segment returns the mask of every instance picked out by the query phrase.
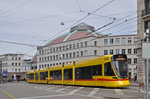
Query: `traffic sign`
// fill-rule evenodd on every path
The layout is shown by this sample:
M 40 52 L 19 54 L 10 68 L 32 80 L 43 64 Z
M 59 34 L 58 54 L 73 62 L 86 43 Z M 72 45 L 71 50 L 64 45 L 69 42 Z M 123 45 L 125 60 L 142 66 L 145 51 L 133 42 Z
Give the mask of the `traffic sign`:
M 7 76 L 8 75 L 8 71 L 3 71 L 3 76 Z

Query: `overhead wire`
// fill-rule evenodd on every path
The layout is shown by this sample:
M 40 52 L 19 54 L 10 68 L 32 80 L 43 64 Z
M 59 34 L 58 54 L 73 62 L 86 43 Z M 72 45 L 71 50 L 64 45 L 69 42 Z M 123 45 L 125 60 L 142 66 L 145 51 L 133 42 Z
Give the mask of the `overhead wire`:
M 103 8 L 114 1 L 115 0 L 112 0 L 108 2 L 102 6 L 88 14 L 77 21 L 66 28 L 55 35 L 50 38 L 49 38 L 45 41 L 48 41 L 53 38 L 60 34 L 61 33 L 67 30 L 68 29 L 81 21 L 92 14 Z M 44 43 L 45 43 L 45 42 L 44 41 Z
M 23 6 L 34 1 L 35 0 L 30 1 L 32 0 L 27 0 L 29 1 L 26 1 L 22 3 L 21 4 L 14 7 L 2 13 L 0 13 L 0 15 L 6 15 L 18 8 Z
M 4 10 L 5 8 L 5 10 L 9 7 L 16 3 L 18 1 L 16 0 L 8 2 L 8 4 L 0 9 L 0 11 Z
M 63 32 L 74 25 L 78 23 L 90 15 L 101 9 L 114 1 L 115 0 L 112 0 L 108 2 L 99 8 L 95 10 L 89 14 L 88 14 L 74 23 L 66 28 L 55 35 L 50 38 L 49 38 L 40 45 L 42 45 L 51 39 L 55 37 Z M 34 50 L 35 49 L 31 49 L 30 51 Z M 28 52 L 27 51 L 27 53 L 28 53 Z
M 14 42 L 8 41 L 0 40 L 0 42 L 5 43 L 13 44 L 22 45 L 33 47 L 37 47 L 39 45 L 34 45 L 22 43 Z
M 103 32 L 106 31 L 115 27 L 120 26 L 120 25 L 130 21 L 137 18 L 138 17 L 135 17 L 128 19 L 120 23 L 108 28 L 102 31 L 99 32 Z

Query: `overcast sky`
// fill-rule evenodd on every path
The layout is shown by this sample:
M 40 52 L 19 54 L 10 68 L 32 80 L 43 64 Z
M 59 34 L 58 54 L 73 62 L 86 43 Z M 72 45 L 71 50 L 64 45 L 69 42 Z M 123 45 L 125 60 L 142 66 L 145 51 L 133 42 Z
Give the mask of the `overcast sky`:
M 109 23 L 113 22 L 114 23 L 110 25 L 97 31 L 104 34 L 108 34 L 112 33 L 112 35 L 129 34 L 136 34 L 136 26 L 137 14 L 136 16 L 137 8 L 137 0 L 113 0 L 115 1 L 110 0 L 0 0 L 0 55 L 2 54 L 13 53 L 24 53 L 28 55 L 34 55 L 36 52 L 36 47 L 27 46 L 23 45 L 8 44 L 1 41 L 6 41 L 19 43 L 23 43 L 33 45 L 40 45 L 44 42 L 50 38 L 52 38 L 51 39 L 64 33 L 69 32 L 70 29 L 68 27 L 75 23 L 84 17 L 89 13 L 95 12 L 84 19 L 78 23 L 76 25 L 80 23 L 80 22 L 84 22 L 90 25 L 95 27 L 95 29 L 99 28 Z M 113 1 L 112 2 L 105 6 L 104 5 L 108 3 L 109 1 Z M 59 24 L 64 21 L 64 25 Z M 116 20 L 113 19 L 116 18 Z M 98 10 L 95 9 L 100 9 Z

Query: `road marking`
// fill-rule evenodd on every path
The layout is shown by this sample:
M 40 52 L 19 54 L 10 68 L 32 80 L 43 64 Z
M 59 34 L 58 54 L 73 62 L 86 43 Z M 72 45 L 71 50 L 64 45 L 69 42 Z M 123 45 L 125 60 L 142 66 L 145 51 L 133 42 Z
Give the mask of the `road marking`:
M 67 86 L 67 87 L 56 90 L 56 92 L 58 92 L 66 89 L 71 87 L 72 86 Z
M 4 90 L 0 90 L 3 92 L 12 98 L 12 99 L 16 99 L 17 98 L 11 95 L 11 94 Z
M 60 94 L 58 95 L 54 95 L 42 96 L 29 97 L 19 98 L 16 99 L 30 99 L 39 98 L 52 97 L 63 96 L 67 96 L 69 94 Z
M 82 87 L 77 88 L 79 89 L 74 90 L 69 93 L 70 95 L 73 94 L 78 91 L 84 88 Z
M 46 90 L 50 90 L 55 88 L 56 87 L 53 87 L 45 89 Z
M 123 95 L 123 92 L 119 89 L 115 89 L 116 94 L 119 95 Z
M 99 91 L 99 88 L 94 88 L 88 95 L 88 96 L 92 97 L 97 93 L 95 92 Z

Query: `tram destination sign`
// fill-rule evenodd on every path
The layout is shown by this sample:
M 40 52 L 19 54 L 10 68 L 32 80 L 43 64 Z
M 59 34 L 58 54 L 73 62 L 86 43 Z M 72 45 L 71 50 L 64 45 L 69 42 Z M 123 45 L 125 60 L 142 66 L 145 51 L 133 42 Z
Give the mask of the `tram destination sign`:
M 148 43 L 144 42 L 143 44 L 142 42 L 142 58 L 145 59 L 150 59 L 150 43 Z

